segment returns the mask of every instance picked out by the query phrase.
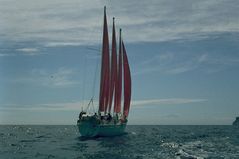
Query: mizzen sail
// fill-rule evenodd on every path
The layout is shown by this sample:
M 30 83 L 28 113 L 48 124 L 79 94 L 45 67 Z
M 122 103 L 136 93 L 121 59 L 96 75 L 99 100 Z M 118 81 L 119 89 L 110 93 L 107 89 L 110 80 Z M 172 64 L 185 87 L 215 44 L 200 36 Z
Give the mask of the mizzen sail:
M 131 97 L 131 76 L 130 69 L 127 56 L 125 47 L 123 42 L 122 40 L 123 56 L 123 60 L 124 76 L 124 108 L 123 113 L 124 117 L 128 118 L 127 117 L 129 113 Z

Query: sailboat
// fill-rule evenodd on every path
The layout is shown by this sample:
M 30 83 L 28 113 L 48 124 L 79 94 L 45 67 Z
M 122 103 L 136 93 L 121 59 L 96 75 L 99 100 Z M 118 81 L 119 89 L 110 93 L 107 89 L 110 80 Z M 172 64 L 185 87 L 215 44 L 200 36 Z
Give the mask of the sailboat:
M 122 39 L 121 28 L 119 32 L 119 40 L 118 51 L 117 48 L 116 36 L 115 25 L 115 21 L 113 17 L 112 40 L 111 50 L 110 52 L 109 45 L 108 28 L 107 24 L 106 7 L 104 7 L 103 37 L 102 44 L 101 65 L 100 82 L 99 97 L 99 101 L 98 112 L 93 114 L 88 113 L 82 110 L 79 115 L 79 119 L 77 121 L 77 125 L 81 136 L 85 137 L 108 136 L 114 136 L 124 134 L 125 130 L 128 120 L 131 98 L 131 77 L 130 68 L 127 55 L 126 50 L 124 43 Z

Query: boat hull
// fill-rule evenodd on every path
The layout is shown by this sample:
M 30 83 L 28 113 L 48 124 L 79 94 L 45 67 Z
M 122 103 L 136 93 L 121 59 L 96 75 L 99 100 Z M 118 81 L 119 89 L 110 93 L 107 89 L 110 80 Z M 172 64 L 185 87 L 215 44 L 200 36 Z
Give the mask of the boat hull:
M 106 123 L 102 122 L 98 120 L 89 118 L 88 120 L 78 120 L 77 124 L 79 131 L 81 135 L 81 136 L 86 137 L 94 137 L 103 136 L 105 137 L 110 136 L 116 136 L 121 135 L 125 133 L 126 123 L 112 123 L 114 122 Z
M 239 118 L 238 116 L 234 122 L 233 121 L 233 126 L 238 127 L 239 127 Z

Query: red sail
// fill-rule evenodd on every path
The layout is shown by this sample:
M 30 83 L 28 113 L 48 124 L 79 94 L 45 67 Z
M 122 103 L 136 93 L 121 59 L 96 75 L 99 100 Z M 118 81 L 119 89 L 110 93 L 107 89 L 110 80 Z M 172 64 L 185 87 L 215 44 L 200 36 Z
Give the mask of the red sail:
M 113 22 L 112 39 L 112 47 L 111 64 L 111 69 L 110 84 L 109 101 L 108 113 L 109 112 L 111 112 L 112 103 L 114 91 L 115 91 L 115 87 L 117 75 L 117 58 L 116 43 L 115 26 L 114 19 L 113 17 Z
M 122 49 L 121 34 L 121 28 L 120 30 L 119 45 L 119 51 L 118 66 L 117 78 L 116 83 L 115 99 L 114 108 L 114 112 L 118 113 L 121 112 L 121 104 L 122 88 Z
M 101 71 L 100 91 L 99 102 L 99 111 L 102 112 L 102 111 L 106 111 L 106 109 L 108 101 L 108 95 L 109 89 L 108 91 L 109 85 L 109 47 L 108 30 L 107 23 L 106 10 L 106 6 L 104 9 L 104 18 L 103 35 L 102 53 Z
M 131 95 L 131 76 L 130 69 L 127 56 L 125 47 L 123 42 L 122 40 L 123 54 L 123 59 L 124 75 L 124 109 L 123 114 L 126 118 L 128 116 L 130 107 Z

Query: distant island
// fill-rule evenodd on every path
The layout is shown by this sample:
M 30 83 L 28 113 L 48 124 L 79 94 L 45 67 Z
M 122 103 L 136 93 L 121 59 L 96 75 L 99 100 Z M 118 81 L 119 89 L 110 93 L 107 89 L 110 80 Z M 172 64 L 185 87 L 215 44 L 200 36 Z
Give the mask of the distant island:
M 233 123 L 233 126 L 239 126 L 239 117 L 236 117 L 236 119 Z

